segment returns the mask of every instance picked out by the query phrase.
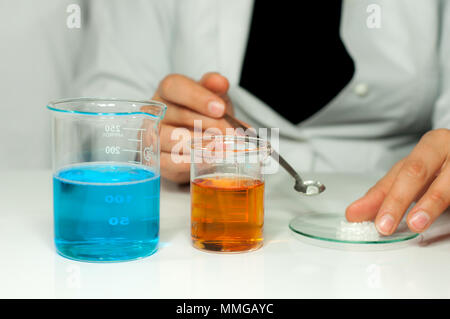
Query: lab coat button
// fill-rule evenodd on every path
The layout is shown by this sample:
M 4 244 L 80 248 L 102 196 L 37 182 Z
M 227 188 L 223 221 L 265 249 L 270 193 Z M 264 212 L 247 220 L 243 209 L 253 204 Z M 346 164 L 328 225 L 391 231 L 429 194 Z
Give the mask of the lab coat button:
M 354 90 L 355 94 L 361 97 L 366 96 L 368 93 L 369 89 L 367 84 L 363 83 L 358 83 L 354 88 Z

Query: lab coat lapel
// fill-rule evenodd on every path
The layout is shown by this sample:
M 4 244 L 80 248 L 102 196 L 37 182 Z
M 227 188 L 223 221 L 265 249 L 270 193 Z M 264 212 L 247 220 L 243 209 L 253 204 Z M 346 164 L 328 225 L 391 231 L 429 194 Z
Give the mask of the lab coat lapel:
M 244 57 L 252 11 L 253 4 L 253 0 L 231 0 L 223 1 L 216 1 L 218 8 L 218 57 L 218 68 L 222 74 L 229 79 L 231 85 L 238 85 L 240 76 L 242 62 Z

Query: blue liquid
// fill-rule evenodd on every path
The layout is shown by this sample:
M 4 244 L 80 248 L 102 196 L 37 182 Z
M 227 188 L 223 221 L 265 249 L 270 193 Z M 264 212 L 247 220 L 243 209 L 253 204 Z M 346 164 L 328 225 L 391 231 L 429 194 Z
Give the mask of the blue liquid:
M 156 251 L 159 238 L 159 216 L 160 176 L 140 166 L 99 163 L 94 164 L 74 166 L 60 171 L 53 177 L 54 193 L 54 218 L 55 242 L 58 253 L 71 259 L 91 261 L 120 261 L 134 259 L 150 255 Z

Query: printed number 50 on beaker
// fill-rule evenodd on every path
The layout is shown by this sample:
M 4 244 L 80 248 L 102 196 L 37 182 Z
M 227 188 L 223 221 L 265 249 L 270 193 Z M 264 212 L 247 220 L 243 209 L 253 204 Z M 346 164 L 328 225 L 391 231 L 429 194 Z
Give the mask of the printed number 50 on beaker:
M 134 259 L 150 255 L 156 251 L 159 238 L 159 198 L 160 194 L 159 143 L 159 126 L 166 109 L 164 104 L 151 101 L 132 101 L 113 99 L 82 98 L 54 101 L 47 106 L 52 112 L 54 207 L 54 221 L 55 241 L 57 252 L 68 258 L 87 261 L 118 261 Z

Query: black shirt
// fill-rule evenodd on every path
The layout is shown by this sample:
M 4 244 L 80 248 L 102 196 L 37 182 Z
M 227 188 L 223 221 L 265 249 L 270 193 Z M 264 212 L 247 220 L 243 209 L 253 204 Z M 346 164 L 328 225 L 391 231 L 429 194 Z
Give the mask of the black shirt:
M 313 0 L 307 1 L 290 1 L 276 2 L 265 0 L 255 0 L 251 25 L 240 81 L 240 86 L 246 89 L 267 104 L 292 123 L 296 124 L 308 118 L 328 103 L 346 86 L 353 76 L 355 69 L 354 63 L 343 44 L 339 32 L 341 20 L 342 0 L 322 1 Z

